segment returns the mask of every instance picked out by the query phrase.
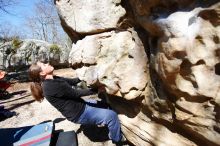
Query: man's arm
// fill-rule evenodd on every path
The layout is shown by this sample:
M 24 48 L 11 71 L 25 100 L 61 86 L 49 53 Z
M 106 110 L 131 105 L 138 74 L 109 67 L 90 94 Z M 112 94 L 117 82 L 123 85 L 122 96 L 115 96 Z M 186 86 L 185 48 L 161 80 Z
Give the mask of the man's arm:
M 61 79 L 67 82 L 69 85 L 74 86 L 81 81 L 79 78 L 65 78 L 67 77 L 63 78 L 65 77 L 59 77 L 61 76 L 58 77 L 57 75 L 56 77 Z
M 75 89 L 71 90 L 71 94 L 70 92 L 72 98 L 73 95 L 75 98 L 79 98 L 83 96 L 93 95 L 97 93 L 95 92 L 90 89 Z
M 96 94 L 96 92 L 95 92 L 91 89 L 74 89 L 70 86 L 67 84 L 63 86 L 63 91 L 65 99 L 66 98 L 79 98 L 83 96 L 86 96 Z

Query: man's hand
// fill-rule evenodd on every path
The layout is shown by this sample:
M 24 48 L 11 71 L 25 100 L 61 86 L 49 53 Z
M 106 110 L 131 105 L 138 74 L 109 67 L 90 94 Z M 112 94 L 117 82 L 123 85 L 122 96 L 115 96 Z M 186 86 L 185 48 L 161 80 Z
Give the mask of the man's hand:
M 99 86 L 98 89 L 98 93 L 106 92 L 105 86 L 103 85 L 101 86 Z
M 6 72 L 5 71 L 1 71 L 0 69 L 0 79 L 3 79 L 5 76 Z

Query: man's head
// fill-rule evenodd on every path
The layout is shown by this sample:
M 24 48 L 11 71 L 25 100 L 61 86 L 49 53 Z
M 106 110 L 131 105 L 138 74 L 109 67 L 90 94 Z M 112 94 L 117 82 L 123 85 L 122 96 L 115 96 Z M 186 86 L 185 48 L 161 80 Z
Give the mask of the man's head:
M 48 64 L 45 64 L 41 62 L 37 62 L 37 67 L 38 65 L 41 69 L 40 75 L 43 76 L 49 75 L 53 74 L 54 68 L 54 67 Z
M 43 62 L 39 62 L 32 64 L 29 69 L 29 75 L 30 79 L 32 82 L 30 85 L 31 92 L 32 94 L 35 99 L 36 100 L 40 102 L 44 99 L 43 95 L 43 91 L 41 86 L 42 80 L 43 80 L 49 76 L 53 75 L 54 68 L 51 65 L 42 63 Z
M 54 67 L 50 66 L 52 65 L 41 63 L 43 62 L 38 62 L 33 64 L 32 64 L 29 69 L 29 75 L 30 79 L 34 82 L 41 82 L 41 79 L 43 79 L 48 75 L 52 75 L 54 70 Z

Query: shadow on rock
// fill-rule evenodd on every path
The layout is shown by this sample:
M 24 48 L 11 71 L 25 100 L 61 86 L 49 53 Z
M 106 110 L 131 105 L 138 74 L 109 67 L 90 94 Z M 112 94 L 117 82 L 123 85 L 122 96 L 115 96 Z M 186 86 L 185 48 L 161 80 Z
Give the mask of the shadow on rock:
M 142 108 L 142 99 L 143 101 L 144 97 L 139 97 L 131 100 L 127 100 L 121 97 L 116 96 L 108 95 L 111 106 L 115 111 L 117 111 L 118 114 L 122 114 L 125 115 L 130 118 L 134 118 L 139 112 L 140 114 L 140 112 Z
M 78 133 L 83 132 L 84 135 L 88 137 L 91 141 L 96 142 L 103 142 L 109 140 L 108 136 L 108 132 L 109 132 L 107 127 L 106 126 L 102 127 L 99 127 L 91 125 L 81 125 L 79 129 L 75 132 L 78 134 Z

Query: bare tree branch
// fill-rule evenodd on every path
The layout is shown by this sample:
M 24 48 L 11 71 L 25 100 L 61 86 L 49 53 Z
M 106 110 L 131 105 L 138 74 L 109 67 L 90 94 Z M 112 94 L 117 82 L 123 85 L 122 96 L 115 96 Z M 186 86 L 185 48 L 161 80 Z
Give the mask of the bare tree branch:
M 45 41 L 53 43 L 60 43 L 62 39 L 61 38 L 65 36 L 64 32 L 61 27 L 60 25 L 60 21 L 54 4 L 52 0 L 42 0 L 37 3 L 36 3 L 34 11 L 34 16 L 32 16 L 26 17 L 27 26 L 32 30 L 32 36 Z
M 11 14 L 8 10 L 8 8 L 16 4 L 15 0 L 0 0 L 0 11 L 3 11 L 5 13 Z

